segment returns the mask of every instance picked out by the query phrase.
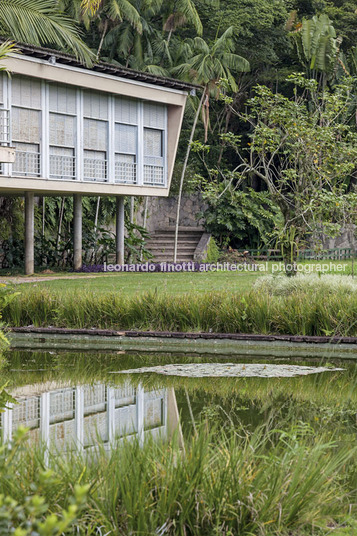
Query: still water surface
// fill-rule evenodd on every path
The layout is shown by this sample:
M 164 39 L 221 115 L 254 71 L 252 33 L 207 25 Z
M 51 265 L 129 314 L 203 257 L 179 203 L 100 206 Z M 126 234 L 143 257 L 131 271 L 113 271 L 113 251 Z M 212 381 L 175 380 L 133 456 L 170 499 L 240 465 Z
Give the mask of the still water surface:
M 7 354 L 7 362 L 1 371 L 3 383 L 7 382 L 7 389 L 15 399 L 1 415 L 1 431 L 4 440 L 10 440 L 17 428 L 22 425 L 28 428 L 30 441 L 42 441 L 49 447 L 59 450 L 71 448 L 75 444 L 82 449 L 92 449 L 99 441 L 109 449 L 113 441 L 125 437 L 138 437 L 141 442 L 148 435 L 169 438 L 176 429 L 183 438 L 202 422 L 217 423 L 234 422 L 238 428 L 252 429 L 269 421 L 279 425 L 284 421 L 303 423 L 314 428 L 314 432 L 338 429 L 355 436 L 357 413 L 357 367 L 353 359 L 349 361 L 294 358 L 277 358 L 219 355 L 162 354 L 119 352 L 52 352 L 12 351 Z M 199 377 L 191 377 L 157 374 L 147 371 L 150 366 L 207 364 L 212 368 L 217 362 L 221 374 L 225 363 L 248 365 L 254 363 L 276 365 L 277 377 Z M 293 365 L 315 367 L 327 367 L 327 371 L 310 375 L 290 377 L 279 377 L 280 365 Z M 145 367 L 146 372 L 126 374 L 121 372 Z M 343 370 L 331 370 L 336 366 Z

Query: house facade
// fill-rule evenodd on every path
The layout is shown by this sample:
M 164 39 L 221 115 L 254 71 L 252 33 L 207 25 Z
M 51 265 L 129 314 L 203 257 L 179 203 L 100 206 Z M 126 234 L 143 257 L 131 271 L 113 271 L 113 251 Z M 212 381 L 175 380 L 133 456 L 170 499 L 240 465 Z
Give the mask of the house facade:
M 81 65 L 71 56 L 56 51 L 20 45 L 20 53 L 12 54 L 2 62 L 10 74 L 0 72 L 0 195 L 23 195 L 26 200 L 26 273 L 33 273 L 33 197 L 40 195 L 75 195 L 75 269 L 81 266 L 81 195 L 117 196 L 117 262 L 123 262 L 123 246 L 124 226 L 123 196 L 168 196 L 185 106 L 188 94 L 195 91 L 195 86 L 178 81 L 138 72 L 100 62 L 90 70 Z

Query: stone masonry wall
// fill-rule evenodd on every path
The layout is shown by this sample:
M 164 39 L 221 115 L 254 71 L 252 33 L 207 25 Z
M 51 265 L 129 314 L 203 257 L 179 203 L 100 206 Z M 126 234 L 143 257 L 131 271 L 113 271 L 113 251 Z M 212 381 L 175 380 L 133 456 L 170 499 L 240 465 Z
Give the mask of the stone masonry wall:
M 155 197 L 148 199 L 148 213 L 147 228 L 150 233 L 156 230 L 161 229 L 174 228 L 175 224 L 177 205 L 177 196 L 167 198 Z M 190 227 L 203 230 L 202 221 L 200 221 L 197 215 L 200 211 L 204 210 L 206 206 L 199 193 L 187 195 L 183 195 L 182 198 L 180 216 L 180 227 Z M 138 210 L 136 220 L 139 225 L 143 225 L 144 209 L 144 201 Z

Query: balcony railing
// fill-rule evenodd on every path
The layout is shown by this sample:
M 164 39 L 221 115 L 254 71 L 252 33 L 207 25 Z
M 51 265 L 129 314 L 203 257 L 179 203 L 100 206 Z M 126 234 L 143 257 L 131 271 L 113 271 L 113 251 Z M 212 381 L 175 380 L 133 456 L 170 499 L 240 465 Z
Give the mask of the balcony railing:
M 144 165 L 144 177 L 143 184 L 151 186 L 165 186 L 164 169 L 162 166 L 148 165 Z
M 115 182 L 122 184 L 136 184 L 137 180 L 136 163 L 123 162 L 117 161 L 115 164 Z
M 16 150 L 16 156 L 15 161 L 13 165 L 13 173 L 17 175 L 24 176 L 40 176 L 40 152 L 34 152 L 22 151 Z
M 10 127 L 9 114 L 9 110 L 5 109 L 0 109 L 0 144 L 5 144 L 5 145 L 10 143 Z
M 75 180 L 75 157 L 70 156 L 56 155 L 50 155 L 50 177 L 53 178 L 67 180 Z
M 84 179 L 87 180 L 99 182 L 107 182 L 107 160 L 98 159 L 92 158 L 84 158 Z

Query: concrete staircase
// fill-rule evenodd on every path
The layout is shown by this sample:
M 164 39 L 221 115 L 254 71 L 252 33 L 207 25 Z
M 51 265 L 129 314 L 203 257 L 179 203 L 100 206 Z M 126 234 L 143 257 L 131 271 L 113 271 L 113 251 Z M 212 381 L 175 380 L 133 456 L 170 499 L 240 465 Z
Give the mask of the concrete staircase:
M 153 257 L 152 262 L 173 262 L 174 249 L 175 229 L 173 228 L 168 228 L 166 229 L 160 229 L 151 234 L 151 238 L 146 242 L 146 248 L 152 253 Z M 204 231 L 195 228 L 187 227 L 181 227 L 180 226 L 178 236 L 177 262 L 193 261 L 195 251 Z

